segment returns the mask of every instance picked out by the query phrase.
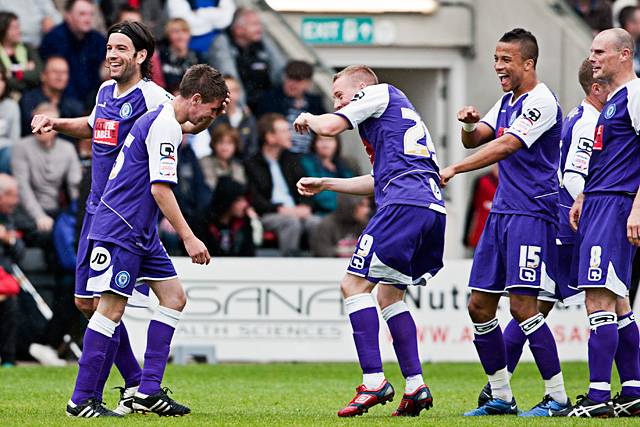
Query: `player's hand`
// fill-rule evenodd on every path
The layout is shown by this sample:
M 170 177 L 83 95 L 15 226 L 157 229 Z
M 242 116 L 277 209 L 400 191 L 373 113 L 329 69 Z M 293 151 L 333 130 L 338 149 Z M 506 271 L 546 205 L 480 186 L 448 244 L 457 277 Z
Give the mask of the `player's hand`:
M 192 259 L 192 263 L 203 265 L 202 264 L 208 265 L 211 258 L 209 253 L 206 247 L 203 242 L 198 239 L 195 235 L 191 235 L 191 236 L 184 240 L 184 245 L 188 255 Z
M 580 193 L 574 202 L 570 210 L 569 215 L 569 220 L 570 226 L 575 233 L 577 231 L 583 205 L 584 199 L 584 194 Z
M 465 106 L 457 113 L 457 117 L 458 121 L 465 123 L 476 123 L 480 121 L 480 114 L 478 110 L 473 106 Z
M 636 246 L 640 246 L 640 207 L 633 207 L 632 209 L 627 222 L 627 237 L 630 243 Z
M 440 171 L 440 183 L 441 187 L 446 187 L 448 183 L 456 174 L 456 173 L 452 165 L 441 170 Z
M 45 215 L 45 216 L 38 218 L 36 221 L 37 230 L 43 232 L 50 232 L 54 224 L 54 220 L 50 217 Z
M 323 178 L 307 177 L 303 177 L 296 183 L 299 194 L 303 196 L 308 197 L 312 196 L 326 189 Z
M 310 130 L 309 127 L 307 120 L 309 113 L 301 113 L 296 119 L 293 124 L 294 129 L 297 133 L 302 134 L 309 133 Z
M 53 119 L 45 115 L 40 114 L 36 114 L 33 118 L 31 123 L 32 133 L 37 134 L 47 133 L 53 131 L 54 121 Z

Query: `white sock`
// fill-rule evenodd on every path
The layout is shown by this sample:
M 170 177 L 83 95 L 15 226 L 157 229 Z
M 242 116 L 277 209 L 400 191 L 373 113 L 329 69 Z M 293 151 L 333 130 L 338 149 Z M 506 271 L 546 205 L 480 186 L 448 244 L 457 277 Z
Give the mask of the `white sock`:
M 92 316 L 89 321 L 87 327 L 92 330 L 110 338 L 112 337 L 118 324 L 119 323 L 114 322 L 100 313 L 96 311 Z
M 545 394 L 550 396 L 552 398 L 557 402 L 563 405 L 567 403 L 568 398 L 565 390 L 562 372 L 560 372 L 548 380 L 544 380 L 545 388 Z
M 361 294 L 357 294 L 350 297 L 344 299 L 344 304 L 347 315 L 349 315 L 361 310 L 369 308 L 376 308 L 376 302 L 374 296 L 370 293 L 363 293 Z
M 492 394 L 493 398 L 500 399 L 507 402 L 511 402 L 513 398 L 512 391 L 509 382 L 509 377 L 508 372 L 506 367 L 501 369 L 493 374 L 488 376 L 489 382 L 491 386 Z
M 379 388 L 382 383 L 385 379 L 384 372 L 379 372 L 377 373 L 363 374 L 363 383 L 365 386 L 365 388 L 371 390 Z
M 416 389 L 424 384 L 424 382 L 423 378 L 421 374 L 416 374 L 418 375 L 413 375 L 406 378 L 405 389 L 404 393 L 409 394 L 413 393 Z

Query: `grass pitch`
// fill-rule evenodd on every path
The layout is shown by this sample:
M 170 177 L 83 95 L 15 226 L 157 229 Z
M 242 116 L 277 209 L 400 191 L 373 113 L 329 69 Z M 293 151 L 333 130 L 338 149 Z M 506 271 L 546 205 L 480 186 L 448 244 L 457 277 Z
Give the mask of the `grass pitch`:
M 592 420 L 576 419 L 520 419 L 514 416 L 465 419 L 460 414 L 474 407 L 478 393 L 486 379 L 479 364 L 425 364 L 425 377 L 434 395 L 434 407 L 417 418 L 396 419 L 389 416 L 399 402 L 404 383 L 396 364 L 385 364 L 386 375 L 396 389 L 396 397 L 391 404 L 375 407 L 366 415 L 352 419 L 339 419 L 335 413 L 353 397 L 355 386 L 359 384 L 360 372 L 356 364 L 224 364 L 212 365 L 168 366 L 164 383 L 175 392 L 171 397 L 191 407 L 192 414 L 182 418 L 160 418 L 155 415 L 131 415 L 123 419 L 69 419 L 64 414 L 65 405 L 71 393 L 77 368 L 18 367 L 11 369 L 0 369 L 0 426 L 126 425 L 130 426 L 165 425 L 230 426 L 320 426 L 437 425 L 446 426 L 469 425 L 494 426 L 581 425 L 640 425 L 639 419 Z M 541 400 L 544 389 L 535 365 L 531 363 L 523 363 L 516 372 L 512 384 L 520 409 L 528 409 Z M 588 385 L 587 363 L 564 363 L 563 368 L 568 392 L 572 399 L 578 394 L 586 392 Z M 121 385 L 118 372 L 114 369 L 107 384 L 105 400 L 112 409 L 118 399 L 118 392 L 109 388 Z M 613 389 L 619 388 L 616 377 Z

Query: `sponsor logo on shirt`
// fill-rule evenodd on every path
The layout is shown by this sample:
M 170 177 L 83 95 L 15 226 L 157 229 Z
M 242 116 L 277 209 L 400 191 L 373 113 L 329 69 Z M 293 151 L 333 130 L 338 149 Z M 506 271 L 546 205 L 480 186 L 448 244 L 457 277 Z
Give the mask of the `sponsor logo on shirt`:
M 593 151 L 602 151 L 603 149 L 603 141 L 604 125 L 602 124 L 596 128 L 594 143 L 593 147 Z
M 109 120 L 101 118 L 97 118 L 94 124 L 93 131 L 93 143 L 100 144 L 112 146 L 118 146 L 118 134 L 119 122 L 114 120 Z
M 121 118 L 126 119 L 130 117 L 133 111 L 132 105 L 128 102 L 127 102 L 122 105 L 119 114 Z
M 352 102 L 361 99 L 365 96 L 365 93 L 362 91 L 360 91 L 356 93 L 351 100 Z
M 606 109 L 604 115 L 605 119 L 609 119 L 613 117 L 616 111 L 616 104 L 610 104 Z
M 159 166 L 159 173 L 161 176 L 172 177 L 176 176 L 177 172 L 177 163 L 176 159 L 174 155 L 175 147 L 170 143 L 160 143 L 160 154 L 161 156 Z

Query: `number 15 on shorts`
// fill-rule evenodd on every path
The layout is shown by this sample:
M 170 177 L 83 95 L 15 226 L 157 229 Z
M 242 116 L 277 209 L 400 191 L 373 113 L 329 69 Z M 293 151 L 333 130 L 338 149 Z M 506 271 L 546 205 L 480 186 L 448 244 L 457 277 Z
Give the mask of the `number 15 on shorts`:
M 536 282 L 537 272 L 536 271 L 540 264 L 540 259 L 541 247 L 536 246 L 520 245 L 519 268 L 519 279 L 526 282 Z

